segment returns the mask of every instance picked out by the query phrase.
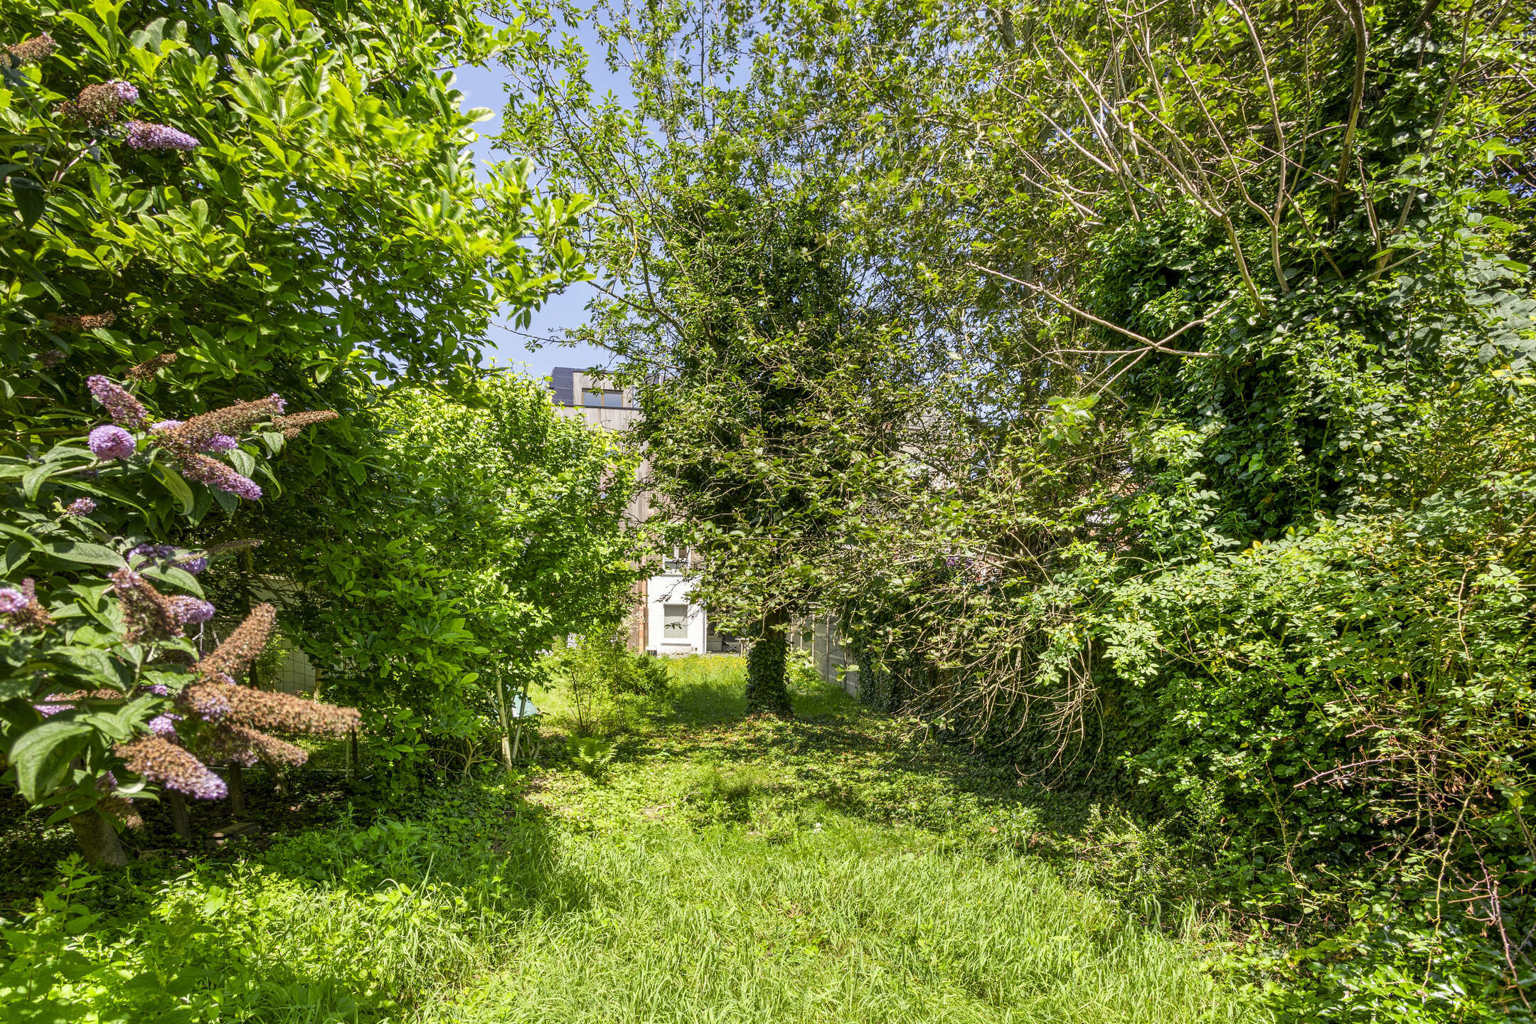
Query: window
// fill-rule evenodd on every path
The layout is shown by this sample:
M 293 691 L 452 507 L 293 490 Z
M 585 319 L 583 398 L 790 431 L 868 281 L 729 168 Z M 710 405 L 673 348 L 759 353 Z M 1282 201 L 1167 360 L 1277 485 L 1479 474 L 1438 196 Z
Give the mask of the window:
M 688 635 L 688 621 L 689 604 L 663 604 L 663 640 L 686 640 Z
M 619 389 L 583 388 L 583 407 L 623 408 L 623 391 Z
M 691 549 L 685 545 L 673 545 L 669 557 L 663 558 L 663 567 L 668 572 L 682 572 L 690 568 L 691 556 Z

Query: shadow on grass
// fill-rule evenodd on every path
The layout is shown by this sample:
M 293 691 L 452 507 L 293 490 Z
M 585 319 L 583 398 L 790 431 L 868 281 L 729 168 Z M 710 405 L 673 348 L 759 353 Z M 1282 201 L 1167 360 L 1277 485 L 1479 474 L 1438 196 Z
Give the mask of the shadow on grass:
M 788 772 L 799 792 L 846 816 L 879 825 L 903 824 L 945 834 L 969 822 L 998 833 L 1014 819 L 1031 823 L 1018 831 L 1035 853 L 1048 853 L 1062 841 L 1080 836 L 1091 820 L 1094 797 L 1085 791 L 1048 787 L 1021 777 L 1010 762 L 982 757 L 966 744 L 943 740 L 911 719 L 901 719 L 869 708 L 840 690 L 804 673 L 791 683 L 792 718 L 745 714 L 743 661 L 719 656 L 676 659 L 668 705 L 651 716 L 653 727 L 620 748 L 626 762 L 661 754 L 671 757 L 698 756 Z
M 234 841 L 211 854 L 189 857 L 172 846 L 155 846 L 124 870 L 93 879 L 71 901 L 94 916 L 88 952 L 71 951 L 49 934 L 73 934 L 59 911 L 32 918 L 10 936 L 11 974 L 26 978 L 28 998 L 26 1021 L 122 1020 L 223 1020 L 231 1008 L 248 1020 L 395 1020 L 442 988 L 467 979 L 530 918 L 546 919 L 582 909 L 593 900 L 592 881 L 560 868 L 547 809 L 527 801 L 515 781 L 489 776 L 421 794 L 367 820 L 344 806 L 329 806 L 329 824 L 299 812 L 302 828 Z M 294 796 L 274 798 L 258 781 L 249 788 L 253 815 L 267 806 L 294 807 Z M 97 977 L 127 981 L 91 984 Z M 10 981 L 0 969 L 0 991 Z

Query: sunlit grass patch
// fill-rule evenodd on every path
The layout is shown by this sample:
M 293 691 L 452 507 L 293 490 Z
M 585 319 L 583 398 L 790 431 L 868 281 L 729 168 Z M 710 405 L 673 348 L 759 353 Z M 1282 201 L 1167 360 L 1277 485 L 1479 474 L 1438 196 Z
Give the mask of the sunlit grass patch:
M 80 887 L 9 934 L 10 967 L 0 974 L 0 1005 L 29 1007 L 27 1019 L 509 1024 L 513 1022 L 1030 1022 L 1160 1024 L 1265 1020 L 1202 959 L 1197 936 L 1159 934 L 1092 890 L 1091 882 L 1029 852 L 1051 831 L 1036 807 L 1015 798 L 1016 787 L 815 682 L 797 681 L 795 720 L 744 715 L 740 658 L 697 658 L 672 662 L 671 703 L 655 707 L 618 743 L 604 772 L 588 773 L 563 754 L 525 777 L 494 772 L 400 802 L 387 820 L 316 827 L 246 851 L 245 859 L 139 864 L 107 888 Z M 89 913 L 103 916 L 88 932 L 76 926 Z

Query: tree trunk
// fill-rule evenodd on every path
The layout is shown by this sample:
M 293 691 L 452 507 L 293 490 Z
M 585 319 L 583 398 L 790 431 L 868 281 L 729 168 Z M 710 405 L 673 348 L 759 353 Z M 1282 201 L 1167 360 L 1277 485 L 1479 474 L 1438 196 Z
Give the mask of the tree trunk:
M 782 716 L 791 715 L 791 706 L 785 678 L 785 663 L 787 643 L 786 633 L 787 615 L 782 612 L 774 612 L 765 617 L 762 631 L 748 654 L 747 667 L 746 700 L 749 712 L 766 712 Z
M 128 856 L 121 843 L 116 829 L 108 818 L 97 810 L 91 810 L 72 816 L 69 820 L 78 844 L 86 860 L 93 865 L 105 867 L 122 867 L 128 863 Z
M 506 697 L 504 677 L 498 672 L 497 686 L 498 712 L 500 729 L 501 749 L 504 765 L 509 771 L 513 766 L 513 760 L 515 755 L 514 746 L 512 741 L 508 707 Z M 520 705 L 519 711 L 523 710 Z

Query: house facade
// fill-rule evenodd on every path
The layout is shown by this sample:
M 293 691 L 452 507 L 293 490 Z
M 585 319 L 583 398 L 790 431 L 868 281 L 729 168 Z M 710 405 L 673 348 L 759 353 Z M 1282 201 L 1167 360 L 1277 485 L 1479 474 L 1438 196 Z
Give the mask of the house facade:
M 637 583 L 627 632 L 630 649 L 662 655 L 713 653 L 736 649 L 733 640 L 712 630 L 706 608 L 692 597 L 699 563 L 694 552 L 679 548 L 654 568 L 658 571 Z M 631 389 L 623 388 L 601 375 L 569 367 L 554 367 L 549 380 L 557 415 L 580 419 L 603 430 L 624 431 L 633 427 L 642 417 Z M 632 499 L 625 516 L 638 525 L 652 515 L 651 494 L 642 487 Z M 649 463 L 641 465 L 642 481 L 648 476 Z

